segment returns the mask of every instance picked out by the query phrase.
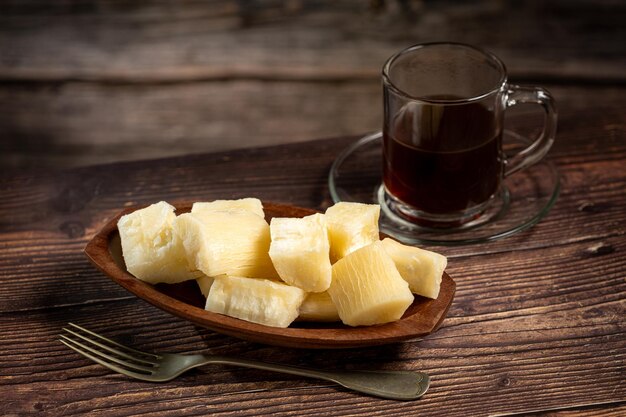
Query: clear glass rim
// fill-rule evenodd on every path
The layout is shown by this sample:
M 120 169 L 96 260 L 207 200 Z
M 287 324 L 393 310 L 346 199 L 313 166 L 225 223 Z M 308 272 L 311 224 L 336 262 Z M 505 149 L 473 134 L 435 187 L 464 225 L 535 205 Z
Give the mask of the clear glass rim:
M 417 101 L 434 104 L 462 104 L 479 101 L 499 92 L 507 85 L 507 72 L 505 64 L 497 56 L 490 52 L 481 48 L 469 44 L 454 42 L 432 42 L 430 43 L 422 43 L 413 45 L 398 52 L 388 58 L 383 67 L 382 74 L 383 84 L 397 95 L 401 96 L 413 101 Z M 481 94 L 476 95 L 472 97 L 460 99 L 435 99 L 407 94 L 393 83 L 389 74 L 391 67 L 398 58 L 412 52 L 422 49 L 437 47 L 443 46 L 454 46 L 472 50 L 481 54 L 494 63 L 500 71 L 500 78 L 493 88 Z

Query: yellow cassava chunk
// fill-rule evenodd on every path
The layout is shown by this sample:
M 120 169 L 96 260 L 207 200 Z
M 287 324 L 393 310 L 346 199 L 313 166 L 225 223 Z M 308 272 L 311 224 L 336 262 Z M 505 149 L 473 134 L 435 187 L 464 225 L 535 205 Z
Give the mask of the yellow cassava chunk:
M 331 281 L 331 265 L 329 257 L 329 244 L 325 221 L 322 214 L 317 213 L 303 218 L 273 218 L 270 223 L 271 242 L 269 251 L 269 255 L 278 274 L 282 280 L 289 284 L 300 288 L 308 292 L 321 292 L 327 290 Z
M 181 239 L 190 263 L 209 277 L 225 274 L 258 278 L 276 278 L 277 274 L 268 255 L 270 240 L 269 224 L 257 214 L 242 212 L 207 211 L 198 213 L 188 213 L 178 216 L 174 224 L 176 233 Z
M 317 293 L 308 293 L 301 306 L 300 305 L 298 320 L 301 321 L 330 322 L 340 321 L 337 309 L 327 291 L 323 292 Z
M 404 280 L 408 282 L 410 290 L 415 294 L 434 299 L 438 298 L 443 273 L 447 265 L 447 258 L 440 254 L 415 247 L 404 245 L 390 238 L 382 239 L 382 244 L 385 250 L 393 260 L 397 269 Z
M 209 202 L 197 202 L 193 204 L 191 212 L 194 213 L 200 213 L 213 211 L 241 212 L 245 213 L 247 212 L 256 214 L 264 219 L 264 212 L 262 204 L 260 200 L 256 198 L 242 198 L 244 199 L 230 200 L 217 200 Z
M 330 243 L 330 252 L 331 262 L 335 262 L 352 252 L 371 243 L 379 240 L 379 233 L 378 222 L 380 214 L 380 206 L 373 204 L 367 204 L 348 202 L 339 202 L 327 209 L 325 215 Z
M 196 281 L 199 287 L 201 292 L 204 296 L 205 298 L 207 297 L 211 287 L 214 280 L 214 277 L 203 276 L 201 277 L 196 279 Z
M 300 306 L 306 294 L 303 290 L 286 284 L 265 279 L 260 279 L 223 275 L 215 278 L 208 295 L 206 305 L 206 310 L 264 325 L 284 328 L 289 326 L 297 317 Z
M 328 292 L 338 311 L 339 316 L 344 324 L 352 326 L 380 324 L 398 320 L 412 303 L 414 298 L 407 283 L 400 275 L 391 258 L 383 248 L 381 242 L 375 242 L 353 252 L 336 262 L 332 269 L 333 277 Z
M 127 270 L 137 278 L 150 283 L 176 283 L 195 278 L 201 275 L 193 266 L 188 263 L 182 242 L 173 231 L 173 224 L 176 217 L 174 213 L 175 208 L 166 202 L 162 201 L 123 216 L 119 220 L 117 225 L 120 236 L 123 255 Z

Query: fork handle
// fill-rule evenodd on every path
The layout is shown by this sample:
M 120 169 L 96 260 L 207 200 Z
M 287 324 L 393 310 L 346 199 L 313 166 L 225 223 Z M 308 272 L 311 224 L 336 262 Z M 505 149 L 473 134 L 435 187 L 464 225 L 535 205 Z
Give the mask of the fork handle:
M 419 398 L 427 391 L 430 381 L 429 375 L 421 372 L 403 371 L 324 371 L 294 366 L 236 358 L 225 356 L 204 356 L 205 360 L 204 364 L 224 364 L 277 372 L 320 379 L 333 382 L 352 390 L 388 399 L 405 400 L 410 400 Z

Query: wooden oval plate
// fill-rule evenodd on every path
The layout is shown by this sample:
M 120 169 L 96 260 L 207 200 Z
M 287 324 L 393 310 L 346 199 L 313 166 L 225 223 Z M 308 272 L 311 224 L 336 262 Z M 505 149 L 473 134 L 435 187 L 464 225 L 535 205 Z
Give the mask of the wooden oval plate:
M 164 284 L 151 285 L 140 280 L 127 272 L 123 258 L 117 224 L 119 217 L 143 207 L 131 207 L 122 211 L 107 223 L 86 246 L 85 252 L 92 263 L 114 281 L 138 297 L 174 315 L 220 333 L 255 342 L 273 345 L 300 348 L 349 348 L 379 345 L 414 339 L 430 334 L 437 329 L 443 320 L 452 302 L 455 291 L 455 282 L 444 272 L 439 298 L 433 300 L 418 296 L 399 321 L 386 324 L 373 326 L 353 327 L 346 326 L 341 323 L 316 323 L 294 322 L 289 328 L 275 328 L 249 322 L 204 310 L 205 301 L 194 280 L 172 285 Z M 315 213 L 314 210 L 286 205 L 263 203 L 268 222 L 273 217 L 301 217 Z M 178 214 L 190 211 L 192 203 L 175 204 Z

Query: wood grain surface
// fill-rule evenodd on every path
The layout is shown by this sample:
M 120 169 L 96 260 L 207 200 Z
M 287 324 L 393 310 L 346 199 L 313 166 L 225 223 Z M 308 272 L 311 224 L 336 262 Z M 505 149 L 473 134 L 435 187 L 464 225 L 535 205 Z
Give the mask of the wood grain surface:
M 626 54 L 624 41 L 626 9 L 621 1 L 481 1 L 472 3 L 444 1 L 307 2 L 185 2 L 183 8 L 162 2 L 29 1 L 0 3 L 0 315 L 0 416 L 126 416 L 130 415 L 301 416 L 454 416 L 621 417 L 626 413 Z M 514 82 L 546 86 L 558 100 L 559 120 L 557 139 L 548 156 L 560 171 L 562 191 L 551 213 L 532 229 L 499 241 L 472 246 L 430 247 L 449 256 L 448 272 L 457 284 L 455 299 L 439 331 L 418 341 L 347 350 L 314 350 L 271 347 L 218 334 L 171 315 L 135 297 L 94 268 L 82 252 L 86 244 L 121 208 L 164 200 L 175 202 L 254 196 L 263 200 L 321 210 L 332 204 L 325 179 L 334 157 L 360 135 L 379 128 L 381 122 L 379 67 L 387 56 L 410 43 L 443 39 L 470 42 L 489 48 L 505 60 Z M 202 367 L 162 385 L 126 379 L 79 356 L 57 341 L 59 331 L 69 320 L 144 350 L 183 352 L 205 351 L 317 368 L 424 370 L 433 378 L 429 392 L 420 401 L 398 402 L 356 394 L 330 384 L 263 371 L 217 366 Z M 539 132 L 543 117 L 529 105 L 507 114 L 507 128 L 531 136 Z M 184 154 L 188 156 L 77 167 L 90 163 Z
M 358 134 L 380 128 L 382 108 L 380 73 L 384 61 L 393 53 L 415 43 L 448 40 L 476 44 L 494 52 L 506 62 L 512 82 L 569 85 L 624 85 L 626 80 L 626 6 L 620 1 L 512 1 L 482 0 L 469 3 L 450 1 L 292 1 L 239 2 L 230 0 L 190 1 L 178 6 L 158 1 L 138 2 L 127 1 L 105 2 L 75 1 L 57 2 L 33 0 L 0 4 L 0 143 L 0 164 L 4 170 L 25 167 L 63 167 L 287 143 L 325 137 Z
M 624 360 L 626 355 L 626 257 L 625 219 L 626 213 L 626 146 L 622 95 L 596 88 L 574 91 L 599 104 L 587 109 L 579 99 L 564 102 L 558 139 L 550 155 L 562 175 L 563 191 L 552 212 L 534 228 L 513 237 L 483 245 L 438 249 L 450 258 L 448 271 L 457 283 L 457 295 L 447 318 L 438 332 L 417 342 L 339 351 L 319 351 L 270 347 L 217 334 L 172 316 L 132 296 L 92 267 L 81 251 L 89 238 L 124 206 L 154 202 L 230 198 L 252 195 L 267 200 L 322 210 L 330 204 L 325 177 L 335 155 L 355 138 L 344 138 L 167 159 L 84 168 L 54 173 L 28 173 L 2 178 L 0 253 L 0 394 L 2 415 L 269 415 L 466 415 L 617 416 L 625 410 Z M 264 372 L 213 366 L 193 371 L 169 383 L 157 385 L 128 380 L 78 356 L 56 341 L 59 329 L 70 320 L 142 349 L 183 352 L 207 351 L 323 368 L 416 369 L 428 371 L 433 381 L 430 392 L 418 402 L 398 402 L 374 399 L 314 381 Z

